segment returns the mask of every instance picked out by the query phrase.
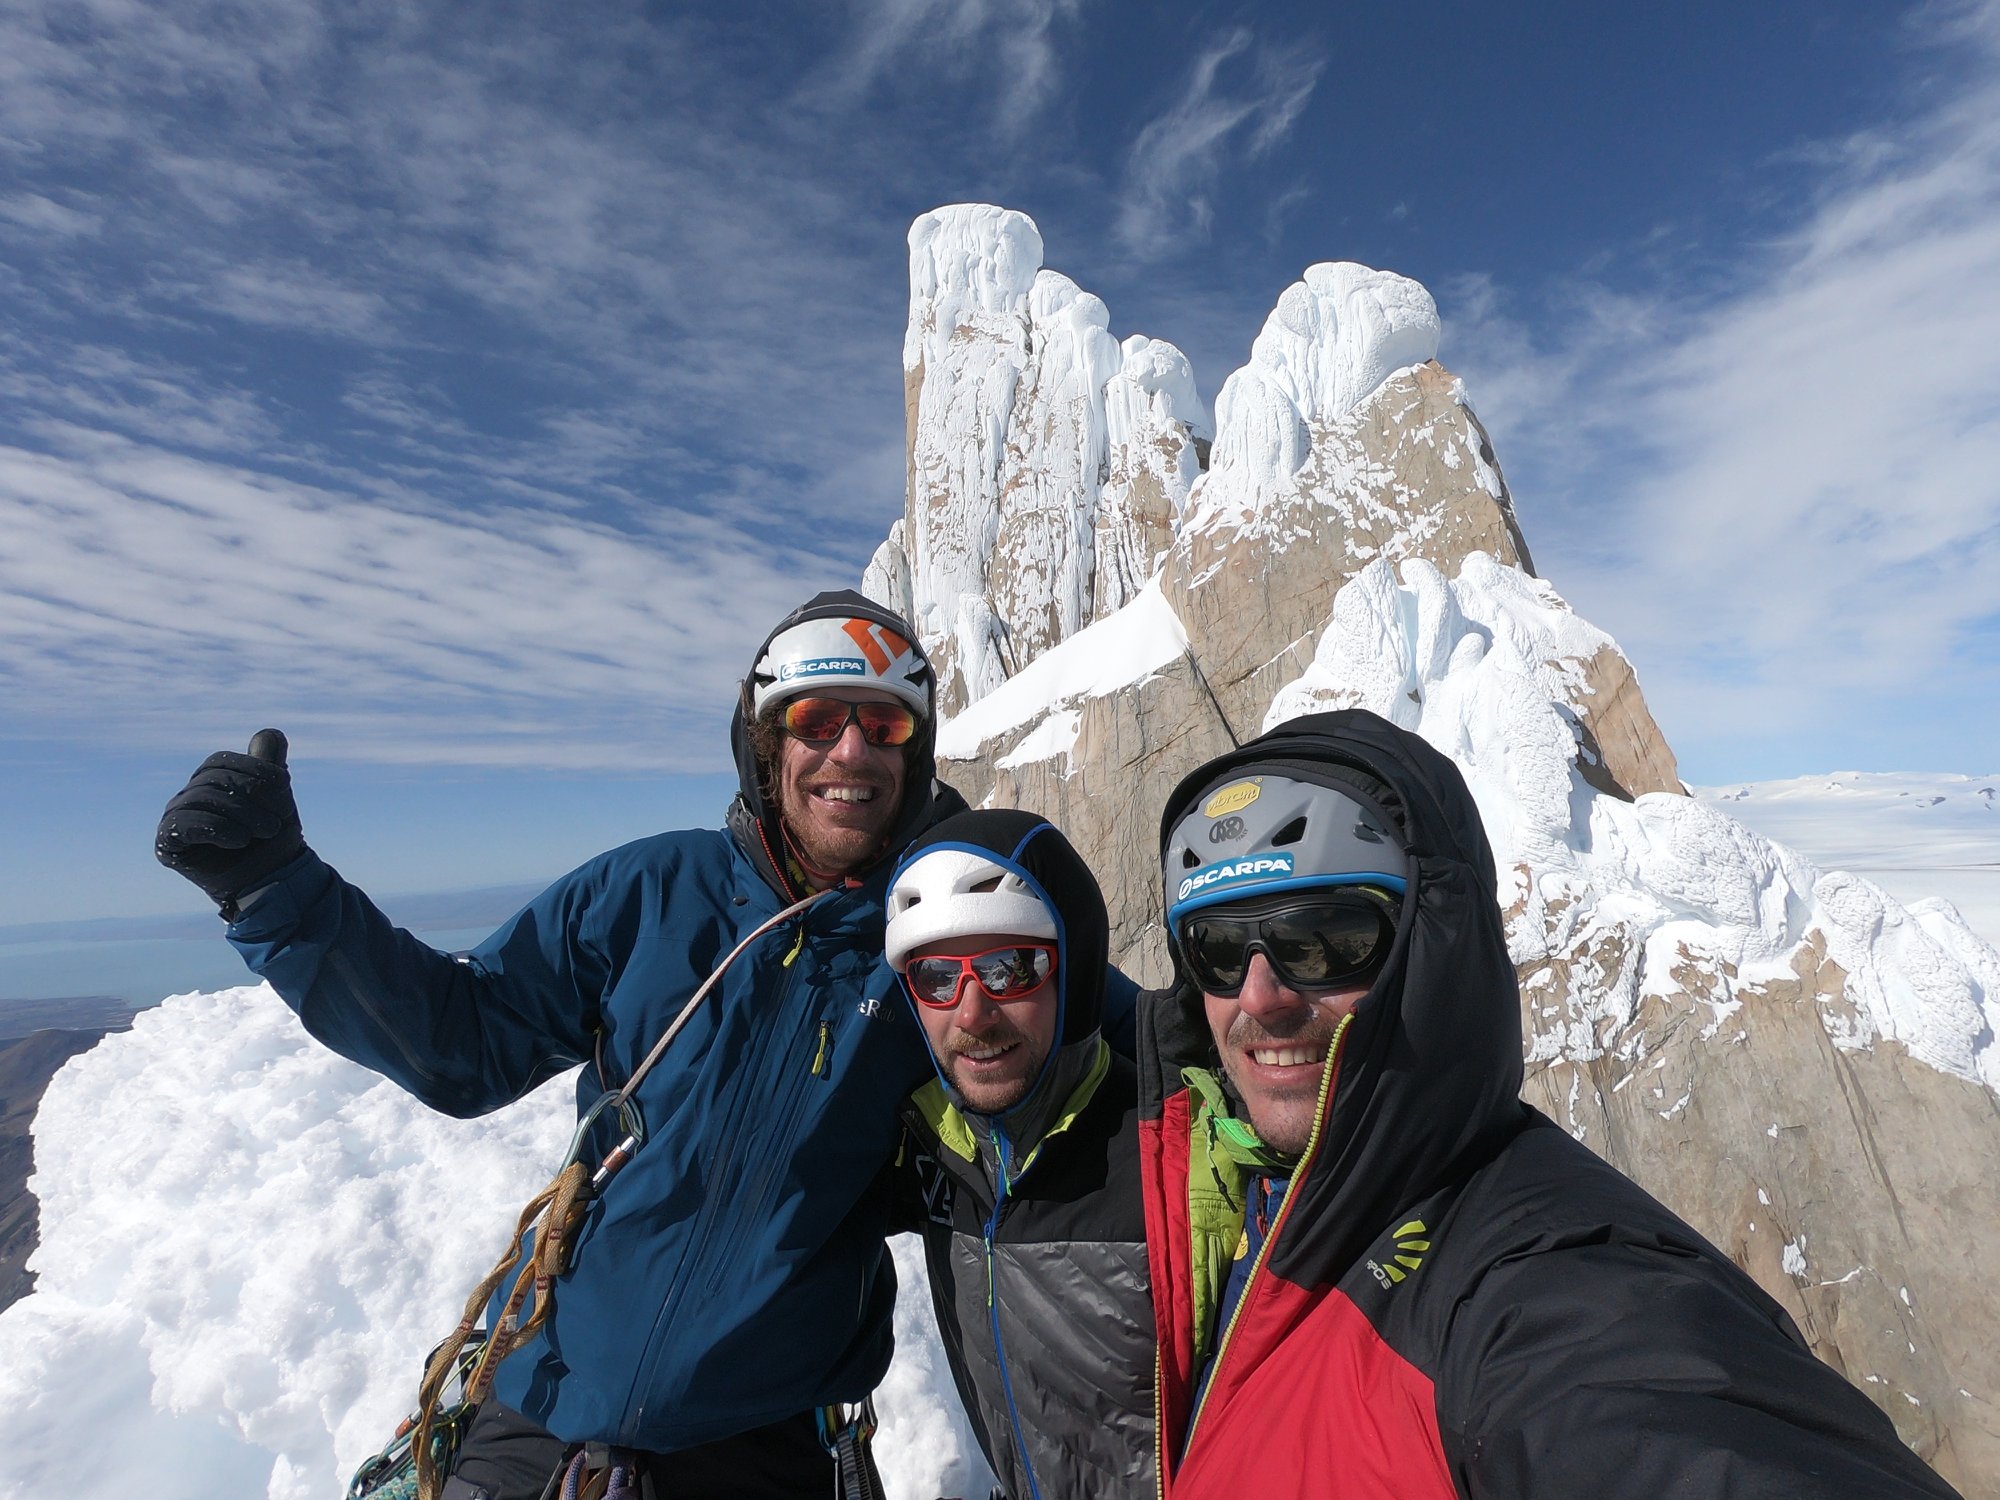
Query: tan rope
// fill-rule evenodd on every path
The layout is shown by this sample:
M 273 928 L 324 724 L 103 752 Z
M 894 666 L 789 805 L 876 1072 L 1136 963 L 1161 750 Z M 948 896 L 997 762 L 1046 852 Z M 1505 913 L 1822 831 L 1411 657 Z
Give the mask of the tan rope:
M 580 1161 L 573 1161 L 523 1209 L 507 1252 L 472 1294 L 457 1326 L 432 1357 L 420 1386 L 418 1424 L 412 1440 L 420 1500 L 441 1500 L 441 1481 L 431 1444 L 442 1394 L 462 1351 L 500 1283 L 521 1263 L 524 1239 L 540 1219 L 533 1258 L 513 1284 L 497 1324 L 466 1382 L 465 1400 L 468 1405 L 483 1399 L 500 1362 L 532 1338 L 553 1312 L 553 1282 L 566 1271 L 573 1238 L 589 1201 L 635 1152 L 641 1141 L 636 1133 L 620 1142 L 593 1178 Z M 697 989 L 620 1090 L 607 1097 L 621 1109 L 736 958 L 758 938 L 831 893 L 818 890 L 767 919 L 738 942 Z M 525 1322 L 516 1323 L 531 1288 L 535 1303 Z
M 433 1452 L 432 1438 L 443 1391 L 478 1320 L 503 1280 L 521 1264 L 524 1241 L 540 1220 L 532 1259 L 516 1278 L 499 1320 L 466 1384 L 467 1403 L 482 1399 L 500 1361 L 531 1339 L 553 1310 L 553 1281 L 565 1271 L 574 1236 L 588 1202 L 588 1171 L 581 1162 L 572 1162 L 523 1209 L 506 1253 L 469 1297 L 459 1323 L 433 1356 L 420 1386 L 418 1423 L 412 1442 L 421 1500 L 440 1500 L 442 1483 Z M 531 1288 L 535 1305 L 524 1323 L 517 1319 Z

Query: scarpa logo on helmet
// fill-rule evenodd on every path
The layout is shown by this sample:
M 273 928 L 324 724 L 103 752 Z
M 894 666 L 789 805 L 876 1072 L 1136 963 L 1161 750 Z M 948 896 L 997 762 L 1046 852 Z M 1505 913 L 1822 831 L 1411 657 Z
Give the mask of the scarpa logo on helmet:
M 780 681 L 789 681 L 799 678 L 838 675 L 867 675 L 867 663 L 858 658 L 840 657 L 819 657 L 784 663 L 780 666 L 778 676 Z
M 1185 901 L 1195 894 L 1217 887 L 1268 878 L 1291 876 L 1294 871 L 1294 857 L 1287 852 L 1243 857 L 1206 866 L 1185 877 L 1176 888 L 1176 901 Z

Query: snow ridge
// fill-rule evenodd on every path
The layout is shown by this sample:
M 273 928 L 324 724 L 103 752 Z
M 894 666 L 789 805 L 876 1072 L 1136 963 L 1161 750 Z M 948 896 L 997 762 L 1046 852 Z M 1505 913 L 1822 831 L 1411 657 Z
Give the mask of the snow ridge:
M 2000 952 L 1976 936 L 1948 903 L 1928 900 L 1908 910 L 1860 875 L 1826 871 L 1698 799 L 1658 792 L 1626 801 L 1589 786 L 1577 767 L 1579 671 L 1610 639 L 1575 615 L 1550 585 L 1474 552 L 1454 580 L 1422 560 L 1371 563 L 1340 591 L 1311 667 L 1275 697 L 1264 727 L 1304 713 L 1335 707 L 1364 707 L 1424 736 L 1464 771 L 1493 844 L 1503 897 L 1510 891 L 1509 948 L 1518 967 L 1615 950 L 1619 965 L 1570 988 L 1593 994 L 1592 1006 L 1535 1028 L 1529 1060 L 1592 1060 L 1650 997 L 1695 996 L 1721 1023 L 1744 985 L 1788 977 L 1802 945 L 1816 933 L 1846 977 L 1844 1005 L 1821 1002 L 1835 1044 L 1852 1050 L 1892 1038 L 1933 1067 L 2000 1091 Z M 1592 944 L 1591 928 L 1623 927 L 1629 946 Z

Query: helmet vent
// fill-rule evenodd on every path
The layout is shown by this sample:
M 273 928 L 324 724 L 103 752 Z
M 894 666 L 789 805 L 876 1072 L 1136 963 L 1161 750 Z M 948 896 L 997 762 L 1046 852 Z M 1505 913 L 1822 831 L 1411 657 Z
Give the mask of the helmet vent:
M 1183 869 L 1191 869 L 1200 861 L 1192 846 L 1183 849 L 1182 859 Z
M 990 893 L 998 890 L 1004 877 L 999 873 L 970 885 L 969 890 L 975 893 Z
M 1300 816 L 1286 824 L 1270 837 L 1272 846 L 1281 847 L 1297 843 L 1305 836 L 1307 825 L 1306 816 Z

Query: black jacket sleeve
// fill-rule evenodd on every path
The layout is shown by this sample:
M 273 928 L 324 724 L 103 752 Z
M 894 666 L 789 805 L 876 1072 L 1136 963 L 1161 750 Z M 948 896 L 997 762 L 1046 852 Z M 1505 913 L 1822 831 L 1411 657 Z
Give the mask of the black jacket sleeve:
M 1885 1414 L 1804 1346 L 1786 1314 L 1735 1267 L 1698 1251 L 1647 1239 L 1619 1239 L 1614 1230 L 1603 1240 L 1535 1251 L 1495 1264 L 1455 1313 L 1437 1386 L 1440 1421 L 1459 1486 L 1473 1500 L 1568 1496 L 1703 1500 L 1894 1500 L 1898 1497 L 1952 1497 L 1955 1492 L 1902 1444 Z

